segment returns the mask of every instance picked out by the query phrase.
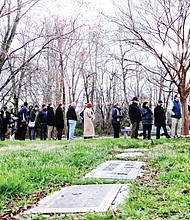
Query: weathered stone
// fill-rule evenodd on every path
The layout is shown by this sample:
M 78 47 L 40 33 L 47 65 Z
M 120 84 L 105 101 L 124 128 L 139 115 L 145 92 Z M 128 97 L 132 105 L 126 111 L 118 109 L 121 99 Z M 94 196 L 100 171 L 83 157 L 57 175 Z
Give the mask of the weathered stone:
M 110 179 L 136 179 L 137 177 L 137 176 L 142 176 L 141 167 L 146 164 L 144 162 L 134 161 L 122 161 L 117 160 L 113 161 L 107 161 L 102 164 L 101 164 L 95 169 L 86 175 L 86 178 L 91 178 Z
M 102 212 L 110 210 L 108 209 L 113 209 L 119 205 L 128 195 L 128 186 L 125 184 L 98 184 L 94 185 L 77 185 L 63 188 L 59 191 L 58 191 L 51 195 L 43 199 L 39 202 L 38 206 L 24 213 L 30 215 L 40 213 L 44 214 L 67 213 L 74 213 L 97 212 Z

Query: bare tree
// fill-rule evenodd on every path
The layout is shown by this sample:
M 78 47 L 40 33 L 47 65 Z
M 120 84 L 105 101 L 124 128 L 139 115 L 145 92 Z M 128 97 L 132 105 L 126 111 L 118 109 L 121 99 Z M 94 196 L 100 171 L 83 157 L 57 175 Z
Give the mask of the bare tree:
M 162 0 L 154 1 L 150 0 L 134 1 L 129 0 L 120 4 L 114 3 L 118 10 L 118 16 L 112 17 L 112 21 L 120 27 L 126 35 L 123 40 L 137 48 L 152 55 L 155 59 L 159 61 L 167 73 L 171 82 L 175 84 L 176 88 L 176 91 L 180 93 L 181 97 L 183 116 L 182 115 L 183 123 L 183 134 L 185 135 L 189 134 L 187 103 L 187 98 L 190 92 L 190 82 L 188 77 L 188 73 L 190 66 L 190 31 L 189 27 L 190 15 L 190 0 L 167 0 L 169 1 Z M 165 74 L 155 71 L 151 72 L 164 78 Z

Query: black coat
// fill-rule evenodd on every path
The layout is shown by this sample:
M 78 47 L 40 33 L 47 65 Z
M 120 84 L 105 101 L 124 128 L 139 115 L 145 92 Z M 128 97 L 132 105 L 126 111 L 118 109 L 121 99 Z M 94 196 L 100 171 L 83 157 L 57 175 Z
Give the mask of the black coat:
M 9 123 L 11 116 L 10 118 L 10 114 L 7 110 L 5 114 L 7 115 L 6 116 L 4 119 L 4 112 L 2 109 L 1 113 L 2 123 L 2 128 L 1 128 L 3 133 L 7 132 L 7 127 Z
M 138 103 L 132 103 L 129 107 L 129 115 L 131 122 L 131 123 L 136 122 L 140 122 L 141 120 L 141 114 L 140 109 L 137 104 Z
M 158 106 L 156 108 L 155 106 L 154 112 L 155 122 L 155 126 L 159 126 L 166 125 L 166 121 L 165 123 L 166 119 L 165 112 L 163 108 L 164 107 Z
M 63 130 L 64 126 L 63 111 L 62 109 L 58 107 L 56 110 L 55 117 L 55 125 L 57 128 L 57 130 Z
M 67 115 L 67 122 L 69 120 L 73 120 L 77 121 L 77 117 L 75 109 L 71 106 L 68 108 Z
M 54 112 L 53 107 L 48 107 L 47 110 L 47 125 L 52 126 L 56 125 L 55 124 L 55 116 Z

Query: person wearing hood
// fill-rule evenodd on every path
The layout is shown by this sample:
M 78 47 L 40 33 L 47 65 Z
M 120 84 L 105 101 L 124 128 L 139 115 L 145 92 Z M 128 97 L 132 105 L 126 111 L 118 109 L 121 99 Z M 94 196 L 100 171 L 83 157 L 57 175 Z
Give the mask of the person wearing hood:
M 121 120 L 123 117 L 121 109 L 121 104 L 118 102 L 114 104 L 114 107 L 112 111 L 112 124 L 114 131 L 114 138 L 119 138 L 120 126 Z
M 153 114 L 150 108 L 149 109 L 149 105 L 148 101 L 144 101 L 146 102 L 143 102 L 141 110 L 142 119 L 143 131 L 143 139 L 146 139 L 151 140 L 151 132 L 153 121 Z

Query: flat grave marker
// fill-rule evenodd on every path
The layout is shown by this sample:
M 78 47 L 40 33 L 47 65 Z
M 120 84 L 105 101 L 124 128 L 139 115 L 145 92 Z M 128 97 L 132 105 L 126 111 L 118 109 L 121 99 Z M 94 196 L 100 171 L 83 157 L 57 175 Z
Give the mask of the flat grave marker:
M 142 169 L 141 169 L 145 164 L 144 162 L 136 161 L 127 161 L 114 160 L 110 161 L 107 161 L 101 164 L 95 169 L 93 170 L 84 177 L 86 178 L 90 178 L 109 179 L 128 179 L 132 180 L 137 178 L 139 176 L 143 176 Z
M 39 202 L 37 207 L 28 210 L 23 214 L 29 215 L 41 213 L 42 214 L 47 214 L 75 213 L 98 212 L 104 212 L 110 209 L 114 209 L 114 206 L 117 206 L 123 202 L 124 198 L 128 197 L 128 191 L 129 189 L 127 184 L 98 184 L 94 185 L 76 185 L 62 188 L 62 189 L 43 199 Z

